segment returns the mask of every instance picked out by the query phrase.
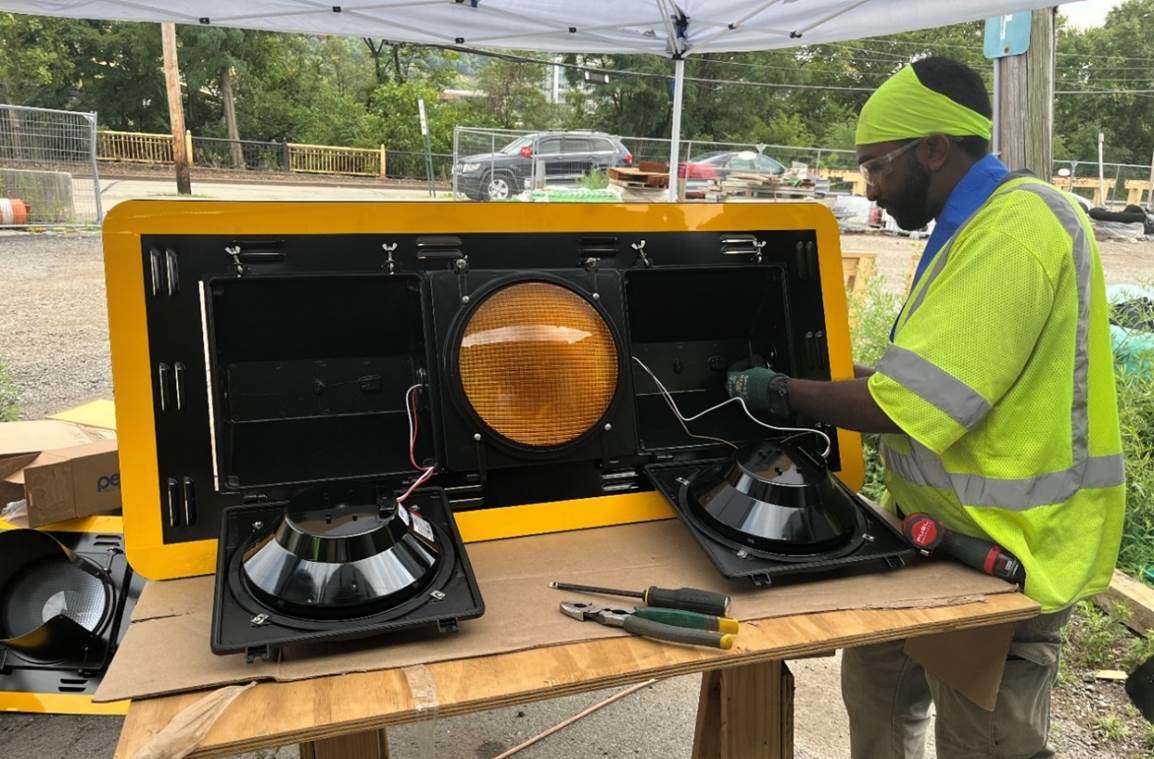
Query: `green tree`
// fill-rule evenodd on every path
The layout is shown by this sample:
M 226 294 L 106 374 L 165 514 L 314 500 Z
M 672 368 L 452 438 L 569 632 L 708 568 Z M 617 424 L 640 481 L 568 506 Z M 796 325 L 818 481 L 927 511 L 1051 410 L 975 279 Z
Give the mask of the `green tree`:
M 70 77 L 58 81 L 46 89 L 45 97 L 52 97 L 55 107 L 97 112 L 101 125 L 116 129 L 152 132 L 168 132 L 168 118 L 164 81 L 161 66 L 161 38 L 158 24 L 51 19 L 58 32 L 68 43 L 73 69 Z
M 52 92 L 60 83 L 69 81 L 72 75 L 73 65 L 69 55 L 70 51 L 61 25 L 50 19 L 20 14 L 0 14 L 0 50 L 5 51 L 0 57 L 0 102 L 13 104 L 32 105 L 56 104 Z
M 475 86 L 485 94 L 465 105 L 463 112 L 473 125 L 513 129 L 537 129 L 556 125 L 555 111 L 547 101 L 544 91 L 544 83 L 549 70 L 546 64 L 522 63 L 493 58 L 482 65 Z
M 1057 90 L 1154 90 L 1154 0 L 1129 0 L 1110 11 L 1102 27 L 1082 30 L 1063 28 L 1058 38 Z M 1097 135 L 1104 132 L 1106 161 L 1147 164 L 1154 146 L 1154 94 L 1071 94 L 1057 96 L 1055 106 L 1055 133 L 1064 152 L 1055 151 L 1055 158 L 1095 159 L 1097 155 Z

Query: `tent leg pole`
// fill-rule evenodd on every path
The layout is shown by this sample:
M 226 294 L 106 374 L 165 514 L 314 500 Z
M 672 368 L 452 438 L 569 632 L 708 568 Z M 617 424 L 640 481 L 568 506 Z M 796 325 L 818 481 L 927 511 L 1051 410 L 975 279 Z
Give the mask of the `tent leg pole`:
M 678 189 L 678 175 L 681 123 L 684 83 L 684 60 L 678 57 L 675 61 L 670 153 L 669 164 L 669 178 L 668 189 L 670 202 L 677 202 L 679 196 Z

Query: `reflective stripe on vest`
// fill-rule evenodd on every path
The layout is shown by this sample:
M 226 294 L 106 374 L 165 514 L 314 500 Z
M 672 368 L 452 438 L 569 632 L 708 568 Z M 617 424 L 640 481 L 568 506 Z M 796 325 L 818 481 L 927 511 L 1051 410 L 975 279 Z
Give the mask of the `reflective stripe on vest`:
M 976 391 L 947 372 L 908 349 L 895 345 L 890 345 L 876 369 L 889 376 L 939 409 L 968 429 L 978 422 L 991 408 L 989 403 Z
M 1014 511 L 1067 501 L 1081 489 L 1114 487 L 1124 483 L 1123 455 L 1088 456 L 1088 343 L 1092 256 L 1085 232 L 1074 210 L 1057 189 L 1043 183 L 1027 182 L 1006 191 L 1030 191 L 1042 199 L 1071 238 L 1077 289 L 1078 307 L 1075 347 L 1073 401 L 1071 410 L 1072 464 L 1069 468 L 1028 478 L 995 478 L 947 472 L 939 456 L 911 438 L 911 455 L 882 446 L 882 457 L 889 469 L 913 484 L 953 490 L 963 505 L 995 507 Z M 877 368 L 970 430 L 990 409 L 989 403 L 970 387 L 909 350 L 891 345 Z M 958 230 L 938 254 L 933 268 L 902 322 L 907 322 L 923 301 L 926 293 L 945 266 L 951 250 L 962 229 Z

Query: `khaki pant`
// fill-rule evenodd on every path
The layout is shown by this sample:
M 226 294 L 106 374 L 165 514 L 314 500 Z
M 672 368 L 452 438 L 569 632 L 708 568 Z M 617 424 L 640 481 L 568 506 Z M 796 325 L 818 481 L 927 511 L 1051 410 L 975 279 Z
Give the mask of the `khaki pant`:
M 843 697 L 850 719 L 852 759 L 921 759 L 924 755 L 931 699 L 936 709 L 935 734 L 938 759 L 1044 759 L 1056 756 L 1048 744 L 1051 690 L 1057 676 L 1061 640 L 1060 633 L 1070 614 L 1070 609 L 1022 622 L 1015 629 L 995 709 L 988 712 L 930 675 L 921 666 L 904 654 L 902 641 L 844 650 L 841 676 Z

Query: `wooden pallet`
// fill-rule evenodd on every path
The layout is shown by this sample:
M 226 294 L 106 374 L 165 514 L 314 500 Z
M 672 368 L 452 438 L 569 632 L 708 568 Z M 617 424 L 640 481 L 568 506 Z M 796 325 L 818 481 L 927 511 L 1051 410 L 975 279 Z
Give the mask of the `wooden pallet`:
M 843 276 L 847 293 L 857 293 L 863 291 L 874 272 L 877 254 L 865 252 L 843 252 L 842 257 Z
M 610 182 L 623 187 L 646 188 L 664 188 L 669 186 L 669 175 L 667 171 L 644 170 L 652 165 L 643 162 L 641 167 L 610 167 L 607 172 Z

